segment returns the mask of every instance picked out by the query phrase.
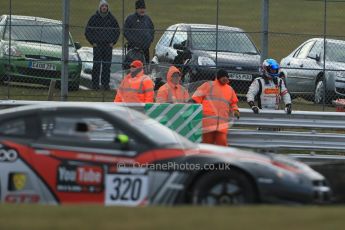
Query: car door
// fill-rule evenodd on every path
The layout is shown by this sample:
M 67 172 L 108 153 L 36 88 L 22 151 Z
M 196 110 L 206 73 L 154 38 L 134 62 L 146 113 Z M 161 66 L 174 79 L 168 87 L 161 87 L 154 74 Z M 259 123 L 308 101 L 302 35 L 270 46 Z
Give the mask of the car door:
M 180 45 L 186 46 L 188 42 L 188 36 L 187 27 L 185 26 L 179 26 L 176 31 L 173 38 L 170 46 L 167 53 L 166 54 L 166 59 L 168 63 L 173 63 L 175 58 L 178 54 L 176 49 L 174 47 L 175 44 Z
M 311 84 L 310 74 L 310 70 L 306 69 L 305 64 L 306 66 L 305 60 L 307 57 L 311 48 L 312 48 L 315 42 L 314 40 L 307 42 L 302 46 L 296 52 L 290 61 L 290 62 L 286 64 L 291 68 L 290 72 L 288 73 L 288 77 L 286 78 L 287 84 L 288 87 L 291 92 L 301 93 L 302 92 L 311 92 L 310 84 Z
M 171 41 L 175 33 L 177 27 L 178 26 L 174 25 L 168 28 L 162 36 L 156 46 L 155 51 L 155 55 L 158 60 L 159 63 L 166 63 L 167 61 L 167 55 L 169 52 Z
M 301 74 L 306 80 L 305 89 L 307 92 L 314 93 L 315 87 L 316 79 L 319 73 L 322 71 L 323 67 L 323 56 L 323 42 L 319 41 L 316 41 L 310 50 L 307 56 L 303 61 L 302 63 L 305 70 Z
M 38 155 L 35 158 L 35 168 L 49 185 L 50 189 L 60 203 L 104 203 L 106 174 L 118 172 L 118 164 L 135 163 L 135 157 L 143 145 L 136 143 L 136 139 L 126 134 L 126 130 L 121 129 L 108 118 L 96 113 L 91 113 L 83 112 L 81 115 L 74 112 L 64 112 L 62 113 L 45 113 L 41 115 L 41 135 L 37 142 L 32 145 Z M 129 177 L 131 183 L 137 177 Z M 138 177 L 142 184 L 144 179 L 142 177 Z M 127 144 L 121 143 L 127 140 Z
M 39 178 L 33 169 L 33 160 L 29 146 L 33 142 L 36 135 L 36 131 L 35 127 L 36 121 L 35 117 L 29 116 L 18 116 L 15 118 L 11 118 L 1 121 L 0 126 L 0 201 L 7 203 L 35 203 L 44 202 L 44 198 L 42 195 L 41 188 L 39 187 L 37 182 Z
M 320 41 L 316 41 L 309 47 L 311 48 L 306 49 L 307 55 L 307 56 L 302 59 L 301 60 L 300 65 L 301 69 L 299 71 L 299 76 L 304 80 L 301 80 L 300 87 L 302 88 L 302 92 L 310 93 L 314 93 L 315 87 L 316 78 L 318 74 L 322 69 L 321 59 L 316 58 L 316 54 L 320 58 L 322 52 L 323 46 L 321 42 Z

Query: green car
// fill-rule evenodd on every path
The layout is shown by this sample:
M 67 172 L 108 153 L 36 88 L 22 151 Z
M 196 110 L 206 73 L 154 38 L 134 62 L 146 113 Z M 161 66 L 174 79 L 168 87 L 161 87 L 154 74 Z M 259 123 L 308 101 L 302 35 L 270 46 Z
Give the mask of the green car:
M 62 22 L 50 19 L 28 16 L 4 15 L 0 17 L 0 83 L 9 82 L 16 82 L 43 85 L 49 85 L 52 79 L 56 79 L 59 87 L 61 78 L 62 40 Z M 73 42 L 70 34 L 69 43 L 69 57 L 68 72 L 69 90 L 75 90 L 79 89 L 80 75 L 82 65 L 76 49 L 81 45 Z

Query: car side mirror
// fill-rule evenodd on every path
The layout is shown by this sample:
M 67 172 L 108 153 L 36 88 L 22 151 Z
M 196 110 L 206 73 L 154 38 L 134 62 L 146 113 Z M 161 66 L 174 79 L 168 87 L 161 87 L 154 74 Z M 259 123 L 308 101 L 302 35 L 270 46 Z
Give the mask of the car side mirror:
M 308 58 L 312 59 L 318 62 L 320 61 L 320 56 L 321 55 L 317 54 L 314 56 L 309 56 L 308 54 Z
M 74 45 L 77 50 L 81 48 L 82 47 L 80 43 L 79 42 L 75 42 Z
M 318 54 L 316 54 L 315 59 L 318 63 L 320 60 L 320 55 Z
M 174 49 L 181 50 L 185 50 L 185 46 L 184 46 L 181 44 L 174 44 L 173 47 Z

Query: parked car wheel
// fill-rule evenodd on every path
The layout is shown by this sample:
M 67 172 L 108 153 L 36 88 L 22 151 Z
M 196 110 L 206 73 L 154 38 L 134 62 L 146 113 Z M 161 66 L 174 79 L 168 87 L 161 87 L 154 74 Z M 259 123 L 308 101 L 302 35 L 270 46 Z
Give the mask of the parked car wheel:
M 6 80 L 6 76 L 4 75 L 0 75 L 0 85 L 4 85 Z
M 80 80 L 76 80 L 78 81 L 71 82 L 69 83 L 68 90 L 71 91 L 75 91 L 79 90 Z
M 70 82 L 68 84 L 68 91 L 75 91 L 79 90 L 80 80 L 76 80 L 78 81 Z M 56 88 L 61 89 L 61 82 L 59 81 L 57 82 L 56 83 Z
M 324 85 L 322 80 L 320 81 L 318 81 L 315 87 L 314 97 L 314 101 L 317 105 L 318 104 L 322 103 L 324 95 Z
M 321 79 L 322 80 L 318 81 L 315 87 L 314 98 L 314 103 L 317 104 L 322 104 L 324 100 L 326 104 L 330 104 L 333 97 L 332 92 L 328 91 L 325 91 L 325 85 L 323 80 Z
M 233 205 L 253 203 L 256 201 L 256 194 L 255 189 L 253 185 L 248 177 L 242 173 L 232 170 L 231 172 L 225 171 L 220 171 L 204 175 L 199 181 L 197 181 L 192 192 L 192 204 L 211 205 Z

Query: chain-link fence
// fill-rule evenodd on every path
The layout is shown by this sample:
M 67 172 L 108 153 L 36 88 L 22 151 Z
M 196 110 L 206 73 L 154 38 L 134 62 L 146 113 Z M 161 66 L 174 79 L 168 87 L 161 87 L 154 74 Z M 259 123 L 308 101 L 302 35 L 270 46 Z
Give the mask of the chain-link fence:
M 245 96 L 252 81 L 261 74 L 259 68 L 263 59 L 270 56 L 281 64 L 281 75 L 285 80 L 293 99 L 294 108 L 304 110 L 335 110 L 328 105 L 345 95 L 345 32 L 343 27 L 345 2 L 326 0 L 314 1 L 310 0 L 272 1 L 267 0 L 257 1 L 246 0 L 190 1 L 153 0 L 139 1 L 109 0 L 107 8 L 102 0 L 56 0 L 39 2 L 32 0 L 7 0 L 0 3 L 0 59 L 0 99 L 53 100 L 112 101 L 121 82 L 128 73 L 129 66 L 132 60 L 141 59 L 145 65 L 145 73 L 150 76 L 155 83 L 155 91 L 166 82 L 168 70 L 171 65 L 178 67 L 182 74 L 181 83 L 192 93 L 205 81 L 213 80 L 218 69 L 223 68 L 229 73 L 230 83 L 240 96 L 241 103 L 246 107 Z M 68 95 L 61 87 L 64 77 L 68 83 Z M 65 42 L 63 35 L 66 28 L 69 34 Z M 68 50 L 68 58 L 64 57 L 63 47 Z M 142 8 L 146 8 L 145 16 L 141 15 Z

